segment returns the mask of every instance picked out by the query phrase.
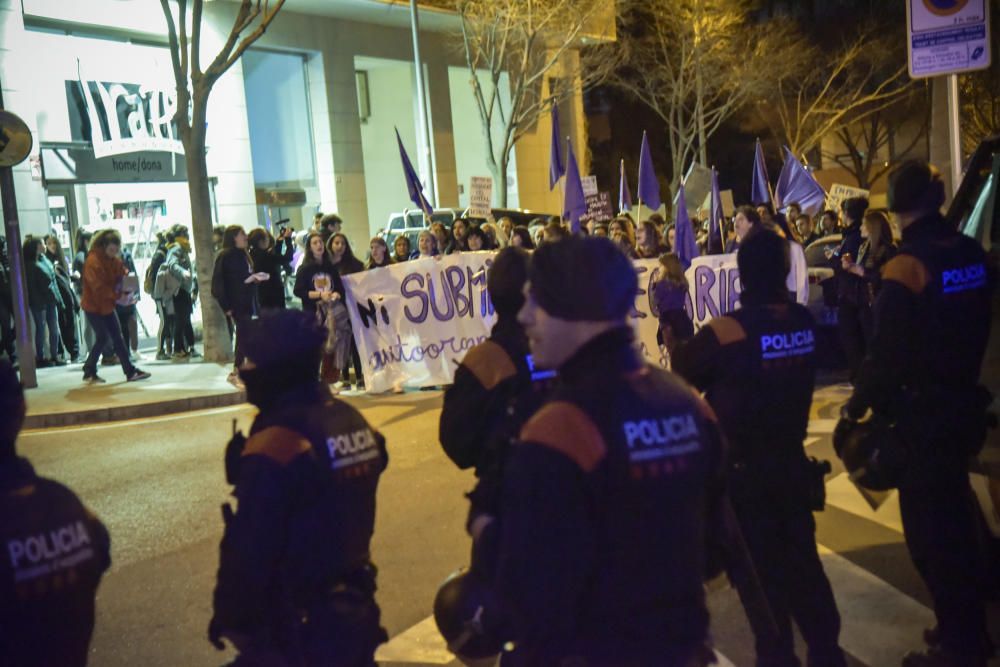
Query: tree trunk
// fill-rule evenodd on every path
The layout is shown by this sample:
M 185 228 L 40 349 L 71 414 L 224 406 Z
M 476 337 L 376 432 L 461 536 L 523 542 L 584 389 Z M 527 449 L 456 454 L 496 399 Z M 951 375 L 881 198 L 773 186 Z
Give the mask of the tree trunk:
M 496 199 L 498 208 L 507 208 L 508 204 L 507 174 L 509 163 L 509 154 L 503 154 L 500 158 L 499 164 L 496 165 L 496 170 L 494 174 L 494 188 L 497 196 Z
M 212 215 L 208 179 L 205 146 L 208 93 L 195 90 L 192 104 L 192 120 L 188 143 L 185 147 L 187 172 L 192 219 L 192 238 L 194 247 L 196 272 L 199 285 L 203 329 L 204 357 L 206 361 L 223 362 L 232 359 L 231 343 L 224 314 L 211 294 L 211 282 L 215 259 L 212 234 Z

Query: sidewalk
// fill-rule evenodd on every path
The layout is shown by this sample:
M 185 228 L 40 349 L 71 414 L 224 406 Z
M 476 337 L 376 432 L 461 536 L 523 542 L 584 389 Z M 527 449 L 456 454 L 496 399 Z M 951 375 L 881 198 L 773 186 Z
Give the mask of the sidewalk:
M 226 381 L 231 365 L 196 361 L 182 362 L 139 360 L 137 365 L 152 375 L 148 380 L 126 383 L 120 366 L 101 366 L 98 373 L 106 380 L 106 384 L 87 385 L 82 382 L 82 364 L 73 364 L 61 367 L 37 369 L 38 387 L 26 391 L 28 412 L 25 428 L 32 429 L 60 427 L 157 416 L 187 411 L 234 405 L 245 402 L 245 394 Z

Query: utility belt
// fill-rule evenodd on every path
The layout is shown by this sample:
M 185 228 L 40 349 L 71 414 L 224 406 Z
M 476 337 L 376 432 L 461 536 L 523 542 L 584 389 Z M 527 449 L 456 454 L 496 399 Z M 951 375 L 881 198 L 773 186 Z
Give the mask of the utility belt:
M 799 454 L 784 458 L 750 459 L 737 459 L 730 464 L 730 489 L 734 502 L 742 506 L 805 506 L 814 511 L 822 511 L 825 507 L 826 494 L 825 477 L 832 469 L 830 462 Z

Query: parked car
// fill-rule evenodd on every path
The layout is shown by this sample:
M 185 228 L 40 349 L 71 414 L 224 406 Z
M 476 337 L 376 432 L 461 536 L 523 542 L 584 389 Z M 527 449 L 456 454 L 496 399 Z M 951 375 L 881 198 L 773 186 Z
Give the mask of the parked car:
M 406 235 L 410 240 L 411 247 L 416 249 L 419 233 L 430 226 L 430 224 L 438 222 L 442 223 L 449 229 L 456 218 L 461 216 L 459 210 L 449 208 L 433 209 L 430 221 L 425 221 L 425 215 L 421 209 L 405 209 L 401 212 L 391 214 L 386 226 L 378 235 L 386 240 L 387 245 L 391 249 L 397 237 Z

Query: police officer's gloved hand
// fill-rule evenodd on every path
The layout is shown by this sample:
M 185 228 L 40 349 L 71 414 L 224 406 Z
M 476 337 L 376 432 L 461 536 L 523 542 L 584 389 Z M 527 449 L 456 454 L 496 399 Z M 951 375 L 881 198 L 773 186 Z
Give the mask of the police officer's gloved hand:
M 239 478 L 239 469 L 243 450 L 246 442 L 246 438 L 241 431 L 235 431 L 232 437 L 226 446 L 224 462 L 226 479 L 227 483 L 235 486 Z
M 841 408 L 841 415 L 835 427 L 833 434 L 833 444 L 837 457 L 842 459 L 842 451 L 849 435 L 858 423 L 864 416 L 867 411 L 867 408 L 860 408 L 849 401 Z

